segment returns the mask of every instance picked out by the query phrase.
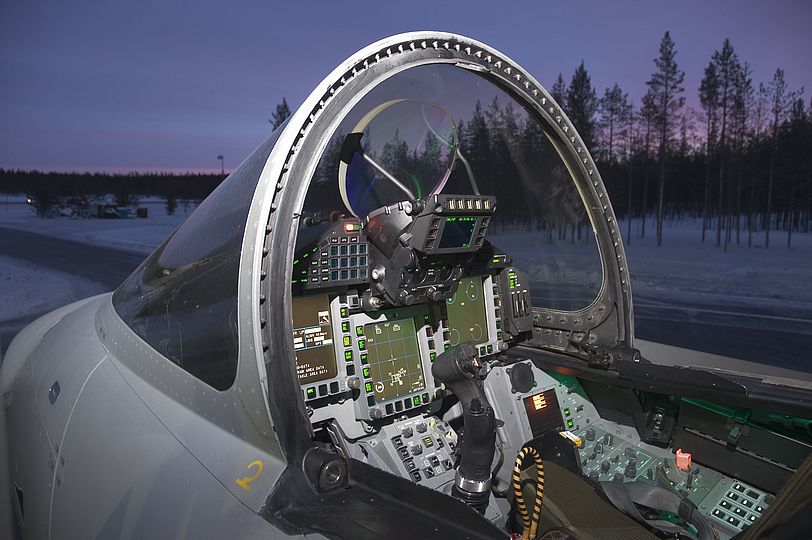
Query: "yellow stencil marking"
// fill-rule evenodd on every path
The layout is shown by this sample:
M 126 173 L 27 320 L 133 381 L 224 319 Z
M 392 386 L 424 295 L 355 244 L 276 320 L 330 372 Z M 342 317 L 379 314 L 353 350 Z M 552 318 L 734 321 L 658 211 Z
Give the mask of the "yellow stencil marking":
M 243 478 L 235 480 L 235 483 L 247 491 L 251 491 L 250 483 L 256 480 L 262 474 L 264 467 L 263 461 L 256 460 L 252 462 L 247 466 L 249 470 L 256 467 L 256 473 L 252 476 L 247 476 Z

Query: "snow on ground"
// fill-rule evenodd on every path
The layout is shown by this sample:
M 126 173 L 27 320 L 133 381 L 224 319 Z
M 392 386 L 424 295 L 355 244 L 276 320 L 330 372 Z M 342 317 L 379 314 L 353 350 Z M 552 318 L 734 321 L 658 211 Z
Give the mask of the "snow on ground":
M 179 203 L 174 215 L 167 215 L 163 201 L 154 199 L 143 199 L 139 205 L 148 209 L 148 218 L 108 219 L 56 218 L 38 218 L 33 207 L 24 203 L 24 199 L 12 197 L 8 202 L 0 195 L 0 226 L 20 229 L 36 233 L 54 236 L 76 241 L 107 246 L 142 253 L 149 253 L 194 210 L 194 205 Z
M 640 239 L 640 221 L 633 222 L 631 242 L 626 238 L 627 222 L 621 222 L 634 292 L 641 292 L 648 295 L 678 295 L 686 298 L 690 293 L 719 295 L 749 301 L 778 301 L 782 303 L 812 303 L 812 233 L 793 233 L 791 248 L 786 247 L 786 231 L 773 231 L 770 238 L 771 246 L 765 250 L 763 234 L 753 234 L 753 247 L 747 247 L 747 232 L 742 230 L 739 247 L 735 243 L 735 233 L 727 252 L 715 245 L 715 231 L 708 231 L 705 244 L 701 242 L 701 219 L 692 219 L 674 223 L 665 223 L 663 230 L 663 245 L 657 248 L 653 222 L 648 220 L 646 239 Z
M 29 263 L 21 260 L 0 255 L 0 327 L 5 322 L 52 310 L 81 298 L 88 297 L 105 291 L 105 287 L 97 283 Z

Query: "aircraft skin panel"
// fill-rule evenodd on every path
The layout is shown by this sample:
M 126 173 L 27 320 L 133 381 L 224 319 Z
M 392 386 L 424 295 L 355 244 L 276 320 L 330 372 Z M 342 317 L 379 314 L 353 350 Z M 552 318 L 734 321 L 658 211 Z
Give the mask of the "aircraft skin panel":
M 126 383 L 111 362 L 103 362 L 94 372 L 79 399 L 68 427 L 58 467 L 54 490 L 51 534 L 52 538 L 252 538 L 267 537 L 269 524 L 240 502 L 214 478 L 152 413 Z
M 230 391 L 214 392 L 141 342 L 123 322 L 116 323 L 115 313 L 109 300 L 102 303 L 97 318 L 104 329 L 105 341 L 111 349 L 111 361 L 122 377 L 145 405 L 189 452 L 236 497 L 255 511 L 259 511 L 274 483 L 285 467 L 285 463 L 273 452 L 254 445 L 239 436 L 238 430 L 244 414 L 242 404 Z M 257 475 L 246 484 L 236 481 Z M 179 388 L 187 387 L 191 392 L 182 392 Z M 147 370 L 145 366 L 156 368 Z
M 6 423 L 8 432 L 9 472 L 11 481 L 17 488 L 22 490 L 25 496 L 25 524 L 23 530 L 27 538 L 47 538 L 49 502 L 53 477 L 53 467 L 56 462 L 33 397 L 34 387 L 30 360 L 17 372 L 17 376 L 9 390 L 14 399 L 6 412 Z
M 92 322 L 98 301 L 85 304 L 67 314 L 54 326 L 46 332 L 39 344 L 32 352 L 31 361 L 36 409 L 50 443 L 53 454 L 58 457 L 60 444 L 69 416 L 85 382 L 96 365 L 105 358 L 106 352 L 100 345 L 93 330 Z

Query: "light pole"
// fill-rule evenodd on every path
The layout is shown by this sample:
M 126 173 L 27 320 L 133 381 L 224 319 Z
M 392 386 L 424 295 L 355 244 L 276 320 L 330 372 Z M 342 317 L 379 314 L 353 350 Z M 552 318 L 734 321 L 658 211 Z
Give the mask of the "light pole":
M 221 174 L 224 174 L 224 156 L 221 154 L 220 153 L 217 157 L 218 160 L 220 160 L 221 166 Z

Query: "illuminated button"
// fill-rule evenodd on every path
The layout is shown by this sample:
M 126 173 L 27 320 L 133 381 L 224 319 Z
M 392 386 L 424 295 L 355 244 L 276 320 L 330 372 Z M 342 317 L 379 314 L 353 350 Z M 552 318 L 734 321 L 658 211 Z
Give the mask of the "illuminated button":
M 316 389 L 315 387 L 311 387 L 306 389 L 306 395 L 307 399 L 312 399 L 316 397 Z
M 367 357 L 367 353 L 361 353 L 360 355 L 360 359 L 363 365 L 368 363 Z
M 360 350 L 365 350 L 366 348 L 366 340 L 364 339 L 359 339 L 358 342 L 358 346 Z
M 754 503 L 750 500 L 746 498 L 742 498 L 744 499 L 739 503 L 748 508 L 752 507 Z
M 424 314 L 423 319 L 425 323 L 429 324 L 431 320 L 430 315 L 428 314 Z
M 434 352 L 430 352 L 430 361 L 432 361 L 433 362 L 436 358 L 436 353 Z
M 747 512 L 744 509 L 737 507 L 734 509 L 734 513 L 739 516 L 745 516 Z
M 429 401 L 429 395 L 428 393 L 424 393 L 422 396 L 422 399 L 423 403 L 428 403 Z
M 564 415 L 566 416 L 570 416 L 571 414 L 571 412 L 569 408 L 565 408 L 563 411 Z
M 420 406 L 421 403 L 420 398 L 419 396 L 414 396 L 412 399 L 414 407 L 415 406 Z
M 363 327 L 361 326 L 356 326 L 355 331 L 356 331 L 356 335 L 360 337 L 361 336 L 363 336 Z
M 340 316 L 343 317 L 347 317 L 348 315 L 348 308 L 344 307 L 340 308 Z
M 354 235 L 350 237 L 350 242 L 353 243 L 358 243 L 358 237 L 355 235 Z
M 763 513 L 764 509 L 762 506 L 759 505 L 755 507 L 755 511 L 759 513 Z
M 733 492 L 729 492 L 727 495 L 728 498 L 734 501 L 738 501 L 739 497 L 740 496 Z
M 743 492 L 747 489 L 742 485 L 743 484 L 738 483 L 733 486 L 733 487 L 736 491 Z
M 450 344 L 449 343 L 445 343 L 444 346 L 444 350 L 448 350 L 450 346 Z
M 362 371 L 364 379 L 369 378 L 370 378 L 370 370 L 369 366 L 364 366 Z
M 349 336 L 343 336 L 343 344 L 346 348 L 347 347 L 351 346 L 351 337 Z
M 373 391 L 372 382 L 366 382 L 365 385 L 365 390 L 367 393 L 371 393 Z
M 756 515 L 752 514 L 750 514 L 747 519 L 748 519 L 751 523 L 756 521 L 757 517 Z
M 338 242 L 338 238 L 334 237 L 332 237 L 331 236 L 330 241 L 333 244 L 337 244 Z
M 347 232 L 353 232 L 355 229 L 354 224 L 350 223 L 346 223 L 344 226 L 344 231 Z
M 728 509 L 732 507 L 732 506 L 728 501 L 724 500 L 719 503 L 719 505 L 723 508 Z
M 430 436 L 424 436 L 422 440 L 424 445 L 428 448 L 430 448 L 434 446 L 434 441 L 432 437 Z
M 724 520 L 726 516 L 725 512 L 722 511 L 717 508 L 712 513 L 713 516 Z
M 494 350 L 493 347 L 493 345 L 488 345 L 487 348 L 487 352 L 488 354 L 492 354 Z
M 573 428 L 574 424 L 572 420 L 567 420 L 566 424 L 567 426 L 567 428 Z
M 735 527 L 738 527 L 740 523 L 740 520 L 732 516 L 730 516 L 729 518 L 728 516 L 727 522 L 731 524 Z
M 349 332 L 349 322 L 345 321 L 344 320 L 341 324 L 342 332 Z
M 351 350 L 347 350 L 344 352 L 345 360 L 348 361 L 352 361 L 353 357 L 353 351 Z

